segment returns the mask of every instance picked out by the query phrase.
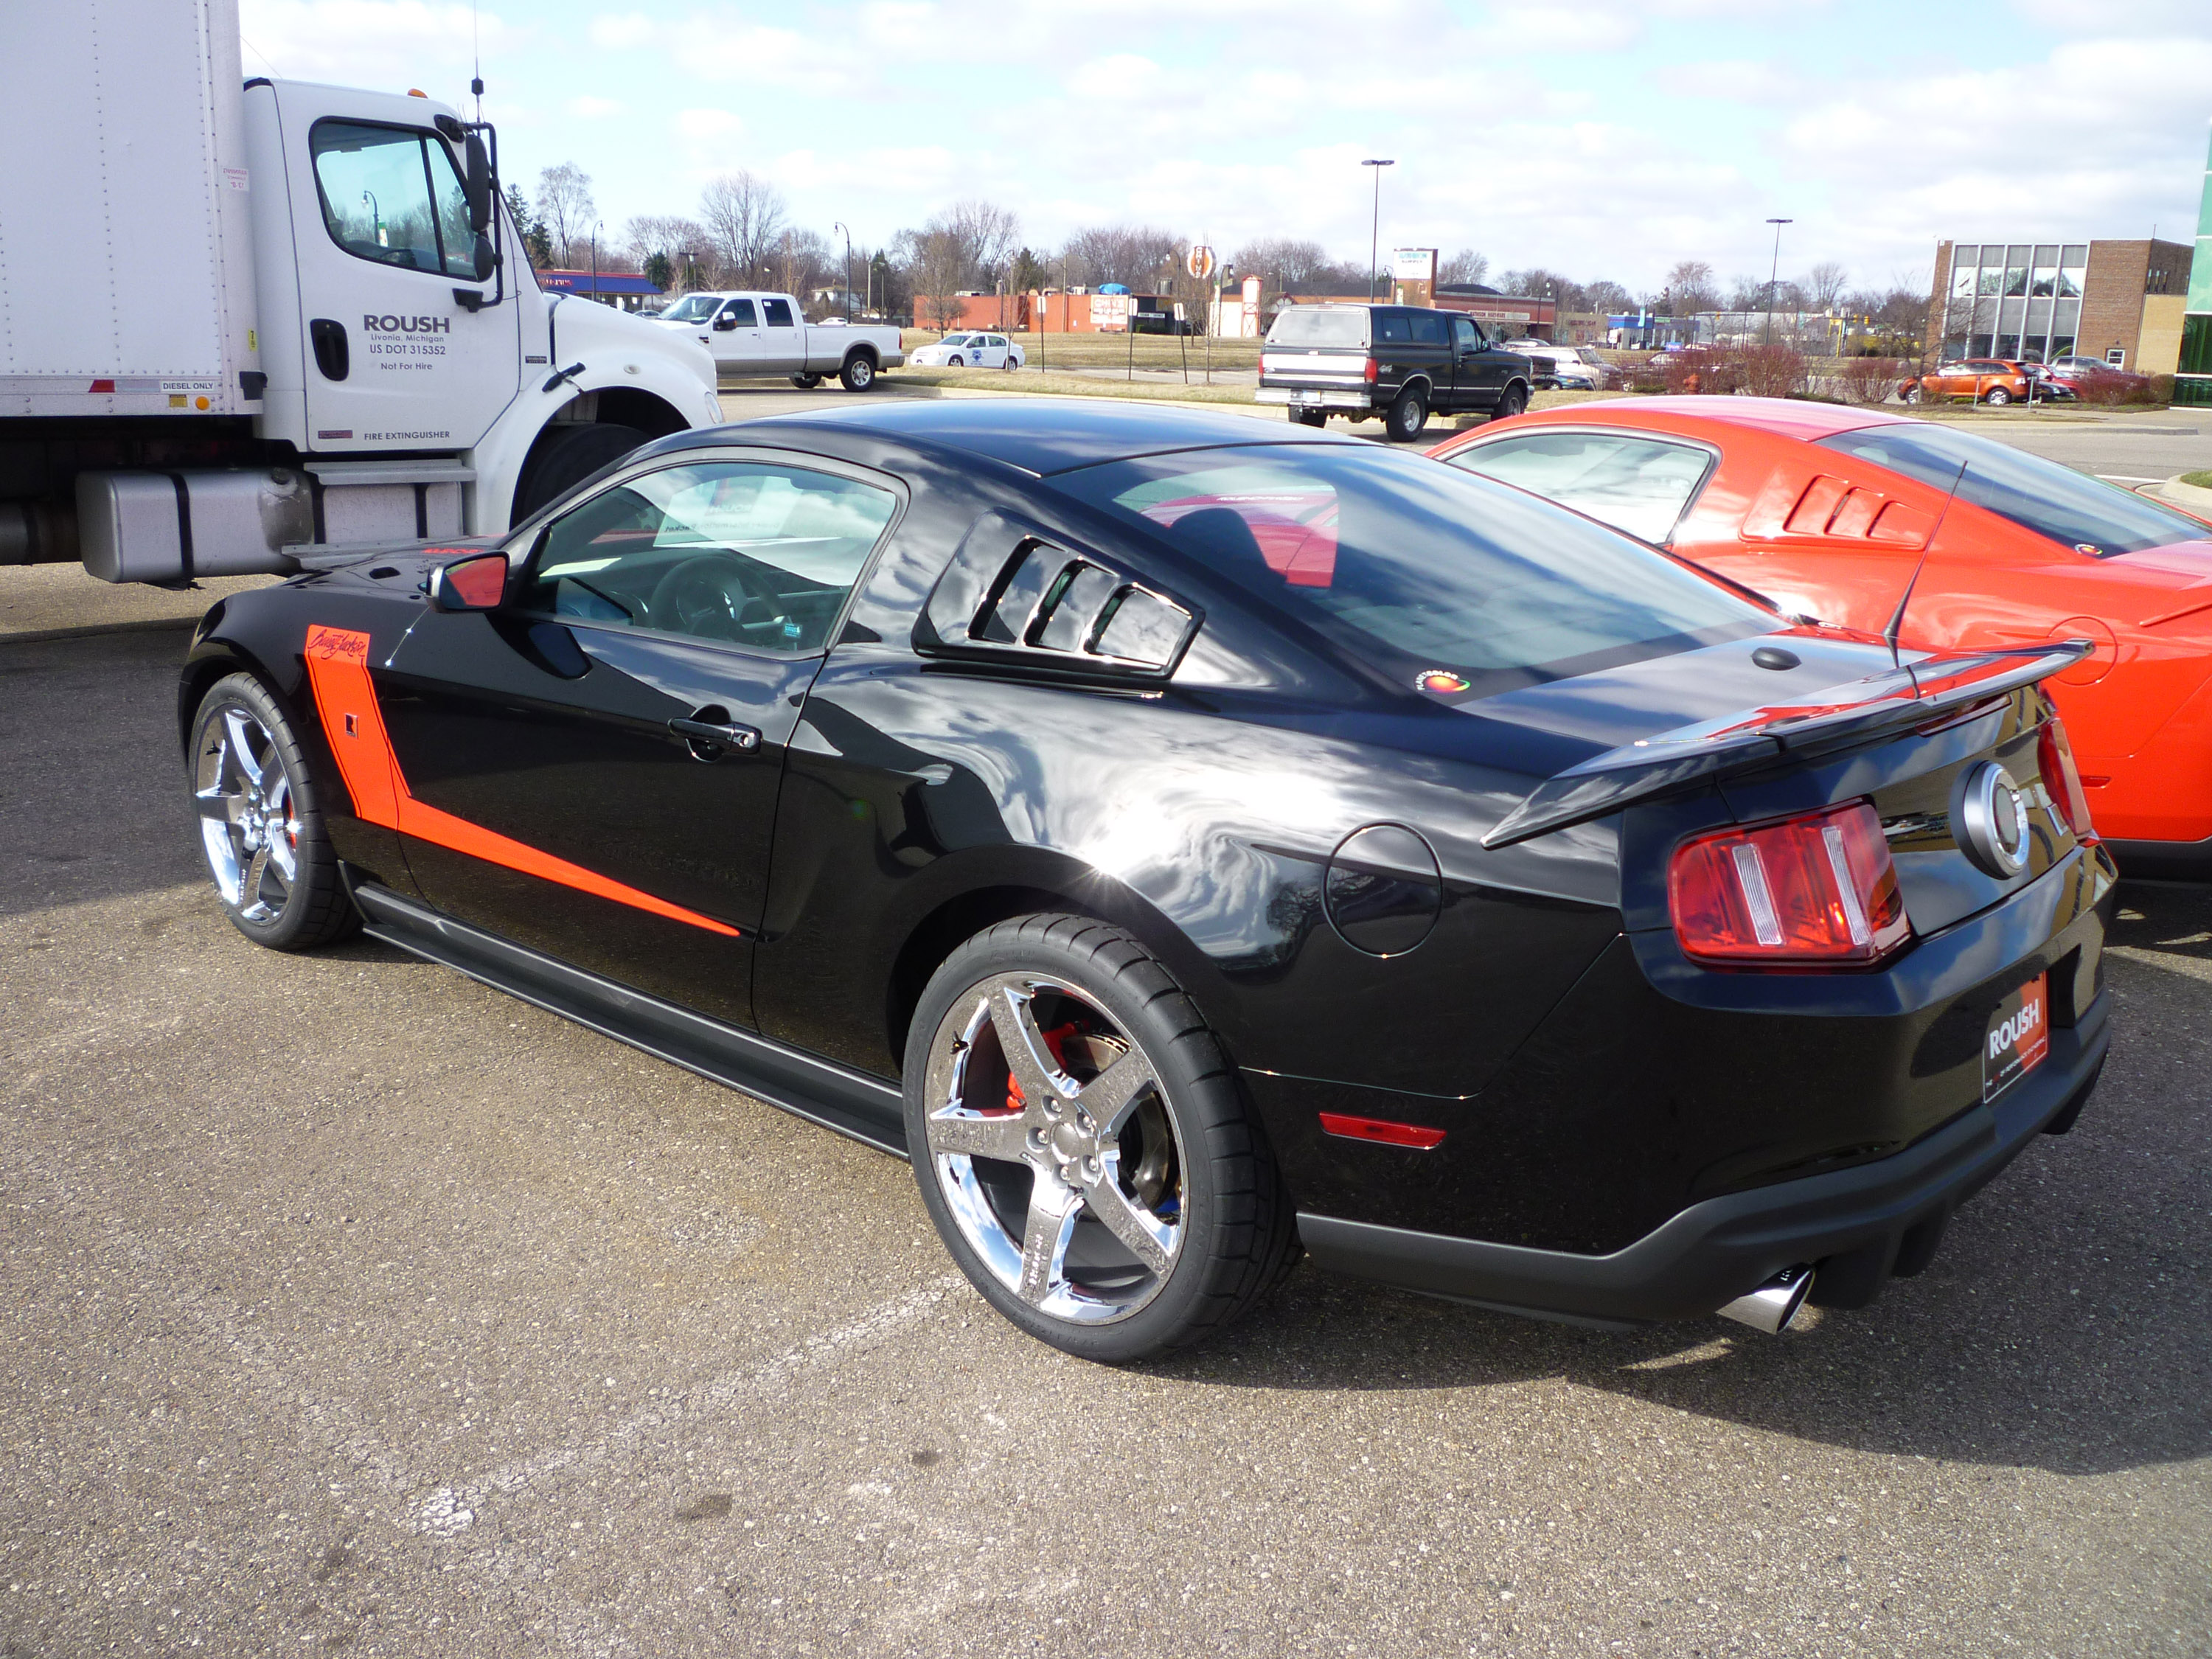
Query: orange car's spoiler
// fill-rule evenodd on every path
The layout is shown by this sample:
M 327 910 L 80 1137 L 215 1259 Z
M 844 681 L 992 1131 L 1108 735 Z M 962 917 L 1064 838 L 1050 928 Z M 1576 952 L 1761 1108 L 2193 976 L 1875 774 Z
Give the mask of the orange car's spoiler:
M 2061 672 L 2091 653 L 2092 641 L 2073 640 L 2050 644 L 1927 657 L 1886 672 L 1838 685 L 1809 703 L 1759 708 L 1663 732 L 1605 752 L 1553 776 L 1537 787 L 1481 839 L 1486 848 L 1503 848 L 1613 812 L 1634 802 L 1792 757 L 1805 757 L 1856 745 L 1887 732 L 1913 729 L 1974 703 L 1992 699 Z

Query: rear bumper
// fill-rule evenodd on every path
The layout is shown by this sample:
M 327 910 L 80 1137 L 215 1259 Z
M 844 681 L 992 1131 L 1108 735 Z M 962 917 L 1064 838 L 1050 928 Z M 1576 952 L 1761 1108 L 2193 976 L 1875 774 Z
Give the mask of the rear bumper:
M 2193 842 L 2106 840 L 2104 844 L 2113 855 L 2123 877 L 2142 879 L 2212 882 L 2212 837 Z
M 1950 1212 L 2004 1169 L 2039 1133 L 2064 1133 L 2093 1091 L 2109 1047 L 2110 993 L 2100 994 L 2072 1027 L 2052 1030 L 2047 1060 L 1992 1103 L 1976 1106 L 1899 1153 L 1863 1165 L 1715 1197 L 1687 1207 L 1638 1241 L 1603 1256 L 1587 1255 L 1449 1237 L 1302 1212 L 1298 1224 L 1307 1253 L 1322 1267 L 1420 1292 L 1539 1316 L 1614 1328 L 1703 1317 L 1796 1263 L 1820 1263 L 1813 1299 L 1832 1305 L 1864 1305 L 1892 1275 L 1913 1274 L 1927 1265 Z
M 1380 406 L 1383 400 L 1376 392 L 1366 386 L 1291 386 L 1263 384 L 1255 393 L 1255 401 L 1264 404 L 1328 409 L 1350 409 L 1366 410 Z

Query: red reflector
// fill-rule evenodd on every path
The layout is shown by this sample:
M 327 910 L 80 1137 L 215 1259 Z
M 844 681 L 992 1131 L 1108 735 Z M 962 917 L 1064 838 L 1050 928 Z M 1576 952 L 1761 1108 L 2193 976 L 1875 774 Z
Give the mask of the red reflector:
M 1427 1127 L 1322 1111 L 1319 1115 L 1322 1127 L 1329 1135 L 1421 1150 L 1431 1149 L 1442 1143 L 1446 1131 Z
M 112 394 L 115 392 L 115 384 L 112 379 L 96 379 L 91 381 L 88 390 L 90 394 Z
M 2043 787 L 2053 806 L 2079 842 L 2096 839 L 2084 782 L 2076 765 L 2062 720 L 2054 714 L 2044 726 L 2039 737 L 2038 755 Z
M 1879 817 L 1869 803 L 1861 801 L 1784 821 L 1706 834 L 1678 848 L 1669 870 L 1669 904 L 1674 927 L 1685 953 L 1696 960 L 1736 964 L 1859 966 L 1876 962 L 1910 939 L 1911 927 Z

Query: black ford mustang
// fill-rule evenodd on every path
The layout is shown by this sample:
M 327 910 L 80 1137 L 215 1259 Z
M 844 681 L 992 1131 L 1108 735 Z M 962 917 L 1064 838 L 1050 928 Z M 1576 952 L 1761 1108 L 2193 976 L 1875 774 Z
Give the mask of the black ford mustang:
M 1903 662 L 1867 640 L 1797 627 L 1655 552 L 1511 488 L 1377 446 L 1225 416 L 1012 400 L 877 405 L 677 435 L 631 455 L 500 542 L 391 550 L 218 603 L 199 626 L 180 688 L 181 731 L 211 872 L 240 929 L 275 948 L 307 948 L 356 927 L 886 1150 L 910 1154 L 927 1208 L 961 1267 L 1006 1317 L 1071 1352 L 1121 1360 L 1191 1340 L 1246 1309 L 1305 1250 L 1324 1267 L 1478 1304 L 1603 1325 L 1727 1314 L 1778 1329 L 1804 1299 L 1853 1307 L 1929 1262 L 1950 1212 L 2035 1136 L 2071 1125 L 2108 1044 L 2100 959 L 2113 878 L 2039 679 L 2075 659 L 2074 645 Z

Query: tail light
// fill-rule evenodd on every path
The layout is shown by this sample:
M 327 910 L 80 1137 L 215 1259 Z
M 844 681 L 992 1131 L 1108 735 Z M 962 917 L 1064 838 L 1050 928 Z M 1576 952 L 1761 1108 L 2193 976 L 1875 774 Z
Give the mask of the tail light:
M 2045 724 L 2039 738 L 2039 765 L 2045 793 L 2078 842 L 2096 840 L 2085 787 L 2071 751 L 2070 742 L 2061 719 L 2055 714 Z
M 1379 361 L 1371 355 L 1365 362 L 1364 374 L 1365 381 L 1370 385 L 1376 384 L 1379 380 Z
M 1869 803 L 1861 801 L 1786 820 L 1702 835 L 1677 848 L 1669 871 L 1669 904 L 1674 928 L 1686 955 L 1702 962 L 1758 966 L 1858 966 L 1875 963 L 1910 939 L 1911 930 L 1880 819 Z

